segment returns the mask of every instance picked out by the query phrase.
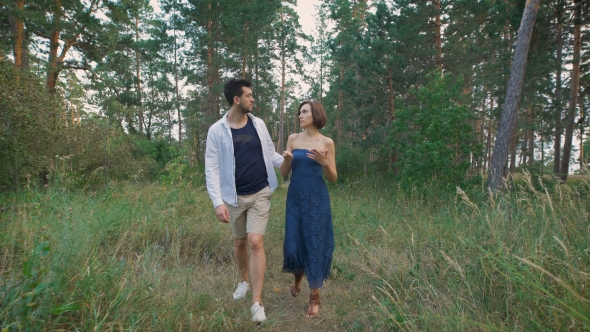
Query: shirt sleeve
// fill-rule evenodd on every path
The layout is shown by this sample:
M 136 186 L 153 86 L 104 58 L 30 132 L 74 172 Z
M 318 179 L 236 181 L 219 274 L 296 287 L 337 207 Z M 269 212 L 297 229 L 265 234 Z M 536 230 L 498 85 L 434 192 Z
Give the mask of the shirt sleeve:
M 216 207 L 223 204 L 223 201 L 221 193 L 219 163 L 219 152 L 216 132 L 217 132 L 216 128 L 211 127 L 208 132 L 206 144 L 205 161 L 205 170 L 207 190 L 215 208 Z
M 266 125 L 263 120 L 259 119 L 262 124 L 263 129 L 264 127 L 264 135 L 266 142 L 267 147 L 273 166 L 277 168 L 283 163 L 284 159 L 282 155 L 276 152 L 275 147 L 273 143 L 267 128 Z

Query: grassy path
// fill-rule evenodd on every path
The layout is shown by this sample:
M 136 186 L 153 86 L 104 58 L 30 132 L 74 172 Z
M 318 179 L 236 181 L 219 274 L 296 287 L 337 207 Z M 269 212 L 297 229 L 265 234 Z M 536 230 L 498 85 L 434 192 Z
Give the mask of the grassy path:
M 250 322 L 250 298 L 234 302 L 230 296 L 237 282 L 236 268 L 233 262 L 230 226 L 217 221 L 204 187 L 185 185 L 173 187 L 154 184 L 116 184 L 109 192 L 83 193 L 54 188 L 43 192 L 30 191 L 0 196 L 0 295 L 0 329 L 41 331 L 45 330 L 236 331 L 297 331 L 482 330 L 590 330 L 590 228 L 590 185 L 585 181 L 573 189 L 566 186 L 543 188 L 525 177 L 517 191 L 487 199 L 475 191 L 468 194 L 447 194 L 428 188 L 407 195 L 380 185 L 366 183 L 338 184 L 330 187 L 336 242 L 331 278 L 322 290 L 322 305 L 319 319 L 305 319 L 309 290 L 306 283 L 298 299 L 288 294 L 292 276 L 281 272 L 285 190 L 284 186 L 275 192 L 265 243 L 268 263 L 263 295 L 268 321 L 258 327 Z

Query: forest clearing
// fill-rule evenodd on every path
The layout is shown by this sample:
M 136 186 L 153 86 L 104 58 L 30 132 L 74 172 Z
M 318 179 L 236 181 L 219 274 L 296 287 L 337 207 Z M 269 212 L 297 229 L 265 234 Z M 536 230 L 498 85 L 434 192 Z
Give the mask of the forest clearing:
M 230 296 L 237 281 L 229 226 L 216 220 L 202 180 L 194 186 L 183 183 L 177 185 L 116 183 L 107 191 L 81 193 L 57 187 L 42 191 L 29 190 L 15 195 L 2 195 L 0 220 L 2 251 L 0 265 L 2 278 L 0 320 L 11 330 L 202 330 L 324 331 L 449 330 L 584 330 L 590 328 L 590 253 L 588 247 L 588 224 L 590 207 L 588 178 L 574 187 L 561 185 L 547 190 L 525 175 L 514 191 L 488 198 L 480 191 L 441 192 L 432 188 L 405 194 L 387 185 L 366 181 L 331 186 L 336 246 L 330 278 L 325 285 L 320 317 L 312 320 L 304 317 L 308 289 L 306 283 L 299 298 L 292 298 L 288 289 L 293 276 L 281 272 L 284 217 L 285 184 L 274 193 L 266 242 L 268 265 L 263 294 L 268 320 L 259 327 L 250 322 L 246 302 L 233 300 Z
M 590 2 L 581 0 L 300 0 L 0 0 L 0 331 L 210 331 L 251 331 L 590 331 L 590 141 L 588 137 L 590 97 Z M 239 280 L 231 228 L 216 219 L 216 208 L 206 186 L 206 169 L 229 168 L 230 162 L 206 165 L 210 129 L 245 100 L 243 118 L 250 114 L 277 163 L 294 151 L 288 140 L 312 133 L 329 143 L 330 153 L 307 148 L 319 161 L 317 184 L 325 191 L 321 173 L 328 182 L 323 208 L 331 212 L 335 244 L 329 279 L 324 284 L 318 318 L 305 318 L 309 289 L 304 279 L 300 297 L 291 297 L 292 274 L 282 273 L 289 181 L 294 179 L 292 169 L 263 173 L 280 185 L 274 193 L 264 244 L 267 260 L 262 299 L 268 319 L 257 326 L 248 306 L 254 295 L 234 302 L 231 294 Z M 300 111 L 306 101 L 323 104 L 323 121 Z M 243 79 L 245 95 L 226 95 L 226 83 Z

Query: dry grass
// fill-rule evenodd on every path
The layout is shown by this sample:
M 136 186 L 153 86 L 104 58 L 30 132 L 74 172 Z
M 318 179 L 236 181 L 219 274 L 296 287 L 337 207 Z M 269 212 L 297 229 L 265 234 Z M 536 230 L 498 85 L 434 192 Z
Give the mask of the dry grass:
M 0 215 L 0 326 L 12 326 L 11 330 L 27 329 L 38 330 L 78 329 L 85 330 L 265 330 L 269 331 L 434 330 L 477 330 L 584 329 L 590 328 L 590 305 L 584 299 L 589 298 L 590 252 L 588 245 L 589 186 L 574 191 L 560 186 L 552 194 L 525 175 L 524 184 L 516 193 L 477 199 L 464 192 L 456 197 L 426 188 L 408 195 L 377 185 L 366 183 L 331 186 L 336 242 L 332 275 L 322 291 L 321 315 L 319 319 L 306 319 L 308 289 L 304 288 L 299 298 L 292 298 L 288 291 L 292 276 L 282 273 L 282 245 L 286 184 L 275 192 L 265 241 L 268 264 L 263 299 L 269 321 L 258 327 L 249 322 L 249 299 L 234 302 L 230 297 L 237 282 L 230 228 L 216 221 L 205 188 L 182 185 L 174 187 L 151 184 L 122 184 L 107 193 L 85 194 L 60 191 L 32 192 L 1 197 L 0 206 L 10 208 Z M 44 257 L 31 251 L 46 240 L 51 252 Z M 25 274 L 24 265 L 31 267 L 32 274 Z

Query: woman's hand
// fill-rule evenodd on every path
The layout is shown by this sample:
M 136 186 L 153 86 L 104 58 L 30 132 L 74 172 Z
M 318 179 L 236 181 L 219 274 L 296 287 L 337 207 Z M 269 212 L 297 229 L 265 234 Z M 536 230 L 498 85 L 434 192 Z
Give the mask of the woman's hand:
M 283 154 L 284 159 L 287 161 L 291 161 L 293 158 L 293 156 L 291 152 L 289 151 L 284 151 Z
M 325 152 L 321 152 L 315 149 L 313 149 L 306 155 L 310 158 L 316 161 L 323 167 L 329 166 L 328 151 L 327 149 Z

